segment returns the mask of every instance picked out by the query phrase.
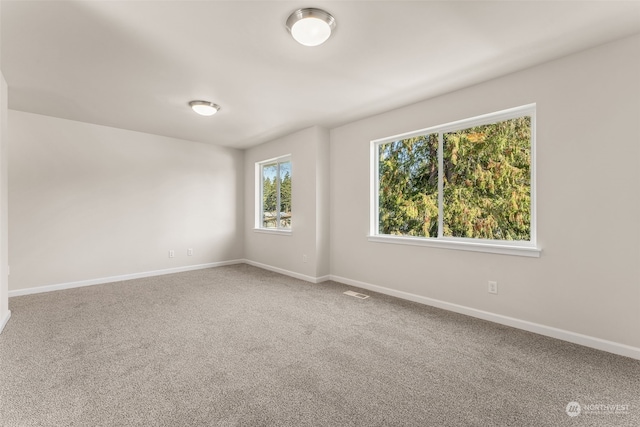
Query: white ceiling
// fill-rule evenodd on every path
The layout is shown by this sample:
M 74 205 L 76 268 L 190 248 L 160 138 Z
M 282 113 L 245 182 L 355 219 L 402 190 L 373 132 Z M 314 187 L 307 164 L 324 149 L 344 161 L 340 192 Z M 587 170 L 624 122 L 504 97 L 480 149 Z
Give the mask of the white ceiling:
M 188 1 L 53 1 L 1 0 L 1 68 L 9 86 L 9 108 L 81 121 L 243 149 L 312 125 L 335 126 L 477 83 L 576 51 L 640 32 L 640 1 L 493 1 Z M 333 14 L 338 24 L 335 33 L 324 45 L 308 48 L 295 43 L 284 27 L 289 14 L 299 7 L 321 7 Z M 223 106 L 218 114 L 209 118 L 195 115 L 186 104 L 193 99 L 209 100 Z

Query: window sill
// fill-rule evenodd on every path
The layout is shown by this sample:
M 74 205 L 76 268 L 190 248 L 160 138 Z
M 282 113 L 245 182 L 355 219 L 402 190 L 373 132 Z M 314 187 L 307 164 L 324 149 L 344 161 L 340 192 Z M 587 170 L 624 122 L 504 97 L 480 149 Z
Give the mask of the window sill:
M 258 233 L 271 234 L 276 235 L 291 236 L 292 234 L 292 230 L 284 230 L 280 229 L 280 230 L 276 229 L 258 228 L 254 228 L 253 231 Z
M 472 251 L 508 255 L 528 257 L 540 257 L 542 249 L 532 246 L 511 245 L 503 243 L 495 243 L 459 241 L 439 239 L 432 239 L 417 237 L 401 236 L 379 235 L 369 235 L 368 240 L 372 242 L 431 247 L 454 250 Z

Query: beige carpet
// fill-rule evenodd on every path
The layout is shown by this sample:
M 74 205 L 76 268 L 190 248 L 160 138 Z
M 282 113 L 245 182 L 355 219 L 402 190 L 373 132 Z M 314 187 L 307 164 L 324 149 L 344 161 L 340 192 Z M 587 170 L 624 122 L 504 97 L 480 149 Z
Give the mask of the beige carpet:
M 12 317 L 0 338 L 0 426 L 487 426 L 640 426 L 640 362 L 433 308 L 358 289 L 372 297 L 362 300 L 342 294 L 351 287 L 331 282 L 312 284 L 245 265 L 240 265 L 13 298 L 9 299 Z M 581 404 L 581 414 L 570 418 L 564 409 L 571 400 Z M 604 405 L 619 405 L 617 413 Z

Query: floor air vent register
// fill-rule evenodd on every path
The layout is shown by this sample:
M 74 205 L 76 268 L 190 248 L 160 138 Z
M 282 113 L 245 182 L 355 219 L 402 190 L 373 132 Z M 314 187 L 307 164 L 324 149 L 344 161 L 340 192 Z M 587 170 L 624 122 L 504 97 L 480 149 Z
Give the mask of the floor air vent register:
M 347 291 L 343 294 L 350 296 L 361 299 L 365 299 L 370 298 L 368 297 L 370 296 L 366 295 L 352 291 Z

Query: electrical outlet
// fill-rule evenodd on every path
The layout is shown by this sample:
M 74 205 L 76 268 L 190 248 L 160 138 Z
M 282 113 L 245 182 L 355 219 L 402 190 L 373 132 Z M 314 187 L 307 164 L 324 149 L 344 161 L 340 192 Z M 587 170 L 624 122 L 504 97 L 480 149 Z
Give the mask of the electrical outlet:
M 489 281 L 488 284 L 488 292 L 494 294 L 498 294 L 498 283 L 495 281 Z
M 308 257 L 305 253 L 305 255 L 302 255 L 302 259 L 304 263 L 307 263 L 308 261 Z
M 194 250 L 193 252 L 193 248 L 189 248 L 187 251 L 187 256 L 193 256 Z
M 175 256 L 175 251 L 173 250 L 169 250 L 168 253 L 169 258 L 174 258 Z

